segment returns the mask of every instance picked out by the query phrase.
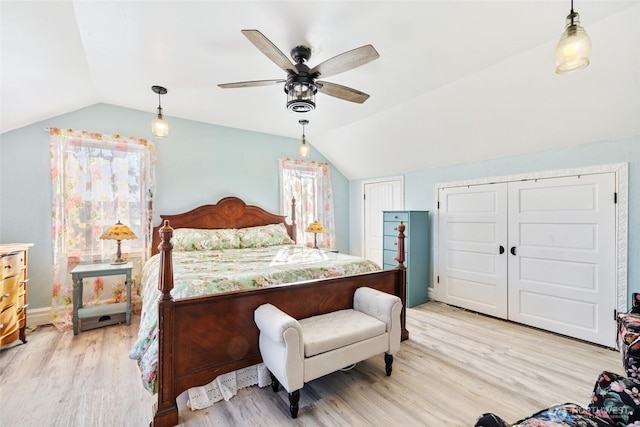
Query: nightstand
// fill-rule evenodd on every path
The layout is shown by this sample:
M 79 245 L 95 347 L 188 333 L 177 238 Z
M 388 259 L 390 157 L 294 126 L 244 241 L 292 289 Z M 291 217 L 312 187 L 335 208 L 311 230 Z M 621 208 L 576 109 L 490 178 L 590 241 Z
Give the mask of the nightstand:
M 124 264 L 80 264 L 71 270 L 71 274 L 73 282 L 73 323 L 74 335 L 78 335 L 78 320 L 96 317 L 109 316 L 113 314 L 126 313 L 126 323 L 130 326 L 131 316 L 131 278 L 133 265 L 131 261 Z M 115 275 L 126 275 L 125 283 L 127 296 L 126 302 L 109 304 L 87 307 L 83 307 L 82 297 L 83 291 L 83 279 L 88 278 L 108 276 Z

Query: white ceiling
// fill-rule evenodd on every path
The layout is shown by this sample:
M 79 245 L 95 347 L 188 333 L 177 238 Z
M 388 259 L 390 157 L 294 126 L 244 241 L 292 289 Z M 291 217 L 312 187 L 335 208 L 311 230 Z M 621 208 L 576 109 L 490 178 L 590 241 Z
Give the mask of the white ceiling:
M 640 1 L 578 0 L 573 4 L 594 44 L 590 67 L 575 74 L 560 76 L 554 73 L 553 52 L 570 8 L 570 0 L 426 1 L 1 1 L 1 88 L 0 133 L 100 102 L 154 113 L 158 98 L 149 88 L 155 84 L 169 88 L 161 103 L 168 121 L 175 117 L 296 138 L 301 136 L 300 118 L 311 120 L 305 131 L 310 143 L 351 179 L 400 174 L 410 171 L 509 156 L 598 141 L 640 136 Z M 370 93 L 371 98 L 361 105 L 318 94 L 316 111 L 304 114 L 286 111 L 286 97 L 280 85 L 222 90 L 216 84 L 239 81 L 285 78 L 284 73 L 241 34 L 240 29 L 258 29 L 286 54 L 299 43 L 312 47 L 311 67 L 340 53 L 371 42 L 380 54 L 380 59 L 325 80 Z

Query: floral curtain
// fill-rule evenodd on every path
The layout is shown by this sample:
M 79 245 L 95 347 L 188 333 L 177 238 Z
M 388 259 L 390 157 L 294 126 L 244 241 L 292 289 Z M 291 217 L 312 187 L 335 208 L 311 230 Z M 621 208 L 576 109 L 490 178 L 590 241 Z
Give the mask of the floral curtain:
M 101 234 L 110 226 L 119 221 L 129 226 L 138 238 L 122 241 L 122 255 L 134 264 L 132 292 L 134 309 L 138 304 L 137 291 L 142 265 L 150 254 L 152 223 L 152 198 L 155 182 L 155 150 L 152 142 L 143 139 L 68 129 L 50 128 L 51 175 L 53 188 L 52 209 L 52 231 L 54 264 L 53 293 L 50 318 L 59 329 L 64 330 L 72 327 L 73 289 L 70 272 L 78 263 L 106 263 L 114 260 L 117 247 L 114 240 L 100 240 Z M 84 280 L 83 301 L 84 306 L 126 301 L 124 275 Z
M 317 243 L 319 247 L 333 248 L 335 244 L 335 234 L 333 200 L 329 164 L 325 162 L 319 162 L 287 158 L 279 160 L 281 199 L 281 211 L 289 214 L 292 196 L 296 201 L 296 231 L 297 243 L 307 246 L 313 246 L 314 240 L 314 234 L 305 232 L 310 223 L 317 221 L 321 223 L 326 231 L 325 233 L 317 234 Z

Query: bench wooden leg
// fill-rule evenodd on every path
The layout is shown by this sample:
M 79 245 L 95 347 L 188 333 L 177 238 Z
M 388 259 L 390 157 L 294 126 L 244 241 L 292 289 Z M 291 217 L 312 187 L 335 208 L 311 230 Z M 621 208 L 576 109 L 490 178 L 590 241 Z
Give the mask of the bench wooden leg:
M 299 407 L 299 402 L 300 394 L 299 390 L 296 390 L 296 391 L 289 393 L 290 409 L 290 411 L 292 418 L 297 418 L 297 415 Z
M 392 371 L 393 356 L 390 354 L 385 353 L 384 357 L 385 361 L 385 365 L 386 375 L 389 376 L 391 375 Z
M 270 372 L 270 376 L 272 381 L 271 387 L 272 385 L 272 389 L 274 392 L 278 392 L 280 384 L 277 378 Z

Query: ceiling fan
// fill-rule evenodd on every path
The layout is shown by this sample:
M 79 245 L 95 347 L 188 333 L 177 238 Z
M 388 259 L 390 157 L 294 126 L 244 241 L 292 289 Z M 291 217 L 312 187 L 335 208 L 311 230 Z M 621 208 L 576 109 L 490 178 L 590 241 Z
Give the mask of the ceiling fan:
M 310 68 L 305 64 L 311 56 L 311 48 L 302 45 L 294 47 L 291 51 L 291 56 L 295 62 L 295 64 L 286 56 L 267 38 L 259 30 L 242 30 L 243 34 L 267 57 L 287 73 L 286 79 L 277 79 L 250 81 L 218 84 L 219 88 L 236 88 L 262 86 L 285 83 L 284 90 L 287 95 L 287 109 L 296 112 L 307 112 L 315 109 L 315 95 L 317 91 L 344 100 L 361 104 L 369 98 L 368 94 L 352 88 L 325 81 L 316 80 L 320 77 L 328 77 L 363 65 L 378 58 L 379 54 L 372 45 L 365 45 L 338 55 Z

